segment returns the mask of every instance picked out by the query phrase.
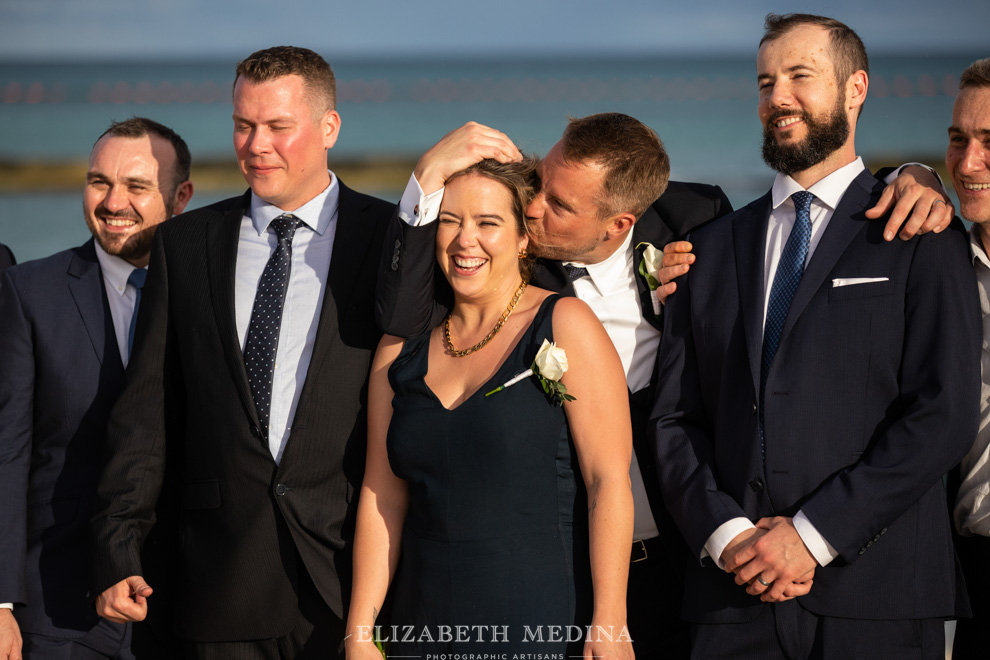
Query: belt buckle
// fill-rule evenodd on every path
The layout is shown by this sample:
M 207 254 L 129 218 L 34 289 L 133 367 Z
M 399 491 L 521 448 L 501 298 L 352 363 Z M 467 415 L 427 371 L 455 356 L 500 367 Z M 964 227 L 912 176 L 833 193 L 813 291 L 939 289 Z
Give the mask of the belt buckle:
M 648 554 L 644 540 L 634 540 L 632 546 L 632 557 L 629 563 L 637 563 L 645 560 L 648 558 Z M 637 551 L 641 556 L 636 557 Z

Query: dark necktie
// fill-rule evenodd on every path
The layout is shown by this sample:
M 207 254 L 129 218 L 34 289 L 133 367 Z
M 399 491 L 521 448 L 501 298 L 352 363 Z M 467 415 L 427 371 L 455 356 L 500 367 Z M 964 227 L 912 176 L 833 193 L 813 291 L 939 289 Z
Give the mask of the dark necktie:
M 810 208 L 814 195 L 806 191 L 798 191 L 791 196 L 795 207 L 796 215 L 795 224 L 785 245 L 772 284 L 764 330 L 761 367 L 759 410 L 761 445 L 761 453 L 763 448 L 763 430 L 765 391 L 768 374 L 780 341 L 782 331 L 792 299 L 802 277 L 809 248 L 811 233 Z
M 277 234 L 277 245 L 266 265 L 259 282 L 252 312 L 244 354 L 245 367 L 264 436 L 268 435 L 273 379 L 283 307 L 291 269 L 291 246 L 294 233 L 299 223 L 299 219 L 289 214 L 283 214 L 274 219 L 268 227 Z
M 135 268 L 128 277 L 127 284 L 133 286 L 136 292 L 136 295 L 133 312 L 129 326 L 127 346 L 128 359 L 131 355 L 134 338 L 139 307 L 140 305 L 142 289 L 145 283 L 147 274 L 147 270 L 143 268 Z
M 590 275 L 587 268 L 569 264 L 562 264 L 569 280 L 572 282 L 582 277 Z

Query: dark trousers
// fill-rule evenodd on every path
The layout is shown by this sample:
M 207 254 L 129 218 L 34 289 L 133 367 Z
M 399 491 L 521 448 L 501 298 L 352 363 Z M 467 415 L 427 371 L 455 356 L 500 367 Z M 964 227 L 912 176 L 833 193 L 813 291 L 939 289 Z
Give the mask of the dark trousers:
M 688 550 L 672 526 L 676 538 L 657 537 L 633 544 L 627 593 L 627 622 L 636 657 L 644 659 L 683 660 L 688 658 L 690 647 L 689 626 L 681 620 L 681 605 L 684 586 L 684 568 Z
M 944 622 L 940 619 L 892 620 L 862 620 L 819 617 L 805 610 L 795 599 L 787 602 L 766 606 L 754 621 L 740 624 L 697 624 L 692 627 L 692 660 L 944 660 L 945 645 Z
M 959 619 L 956 626 L 952 656 L 953 660 L 986 659 L 990 653 L 990 538 L 981 536 L 967 537 L 956 536 L 956 546 L 966 582 L 972 610 L 972 619 Z
M 131 651 L 131 626 L 113 623 L 102 618 L 97 625 L 83 636 L 71 639 L 59 638 L 27 632 L 22 633 L 22 654 L 25 660 L 134 660 L 135 656 Z
M 184 656 L 189 659 L 204 660 L 330 660 L 343 657 L 342 646 L 344 623 L 327 605 L 304 569 L 299 570 L 299 604 L 293 629 L 285 636 L 273 639 L 268 639 L 209 643 L 187 642 L 184 646 Z M 258 603 L 258 607 L 264 608 L 266 603 Z

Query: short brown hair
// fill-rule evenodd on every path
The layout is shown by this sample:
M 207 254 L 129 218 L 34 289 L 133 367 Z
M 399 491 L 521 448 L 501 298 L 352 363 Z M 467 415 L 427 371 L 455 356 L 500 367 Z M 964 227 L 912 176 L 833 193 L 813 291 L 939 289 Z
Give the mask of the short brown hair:
M 563 160 L 572 163 L 595 163 L 604 169 L 602 188 L 596 199 L 599 215 L 602 219 L 623 213 L 630 213 L 638 217 L 666 190 L 669 177 L 669 158 L 660 139 L 654 131 L 633 117 L 618 113 L 603 113 L 580 118 L 570 118 L 561 140 Z
M 528 235 L 528 228 L 526 223 L 525 210 L 537 193 L 537 178 L 536 169 L 538 160 L 528 155 L 519 162 L 502 163 L 493 159 L 484 159 L 448 177 L 444 185 L 448 185 L 456 178 L 471 174 L 477 174 L 497 182 L 507 189 L 512 201 L 512 210 L 519 236 Z M 532 256 L 520 260 L 521 275 L 528 281 L 532 267 Z
M 240 77 L 255 83 L 265 82 L 293 74 L 301 76 L 309 93 L 310 105 L 319 115 L 336 109 L 336 85 L 334 73 L 329 65 L 320 55 L 306 48 L 290 46 L 279 46 L 257 51 L 237 64 L 234 85 Z
M 800 25 L 813 25 L 826 29 L 830 34 L 831 54 L 834 64 L 836 78 L 841 87 L 856 71 L 862 70 L 869 75 L 869 65 L 867 53 L 861 39 L 853 30 L 843 23 L 834 19 L 817 15 L 794 13 L 781 15 L 770 13 L 765 18 L 765 30 L 759 44 L 762 48 L 764 43 L 775 40 Z
M 115 121 L 97 139 L 97 143 L 106 136 L 136 139 L 150 135 L 156 136 L 169 142 L 172 146 L 176 155 L 172 175 L 172 188 L 168 197 L 171 198 L 180 184 L 190 179 L 191 166 L 191 154 L 185 141 L 172 129 L 148 118 L 135 116 L 123 121 Z
M 966 68 L 961 75 L 959 86 L 960 90 L 970 87 L 990 87 L 990 57 L 976 61 Z

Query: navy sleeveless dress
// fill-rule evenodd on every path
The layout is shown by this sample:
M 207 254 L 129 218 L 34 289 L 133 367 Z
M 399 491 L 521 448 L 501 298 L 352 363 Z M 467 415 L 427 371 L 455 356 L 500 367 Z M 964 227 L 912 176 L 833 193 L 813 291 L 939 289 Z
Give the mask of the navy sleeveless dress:
M 428 368 L 429 334 L 408 340 L 388 373 L 395 397 L 386 447 L 393 472 L 408 483 L 409 506 L 403 532 L 401 563 L 392 588 L 392 627 L 381 632 L 391 640 L 390 655 L 456 652 L 549 653 L 579 652 L 593 608 L 588 549 L 586 496 L 562 407 L 544 393 L 535 375 L 486 398 L 487 393 L 529 368 L 544 338 L 552 341 L 552 312 L 559 295 L 545 299 L 528 330 L 490 381 L 453 410 L 446 410 L 424 381 Z

